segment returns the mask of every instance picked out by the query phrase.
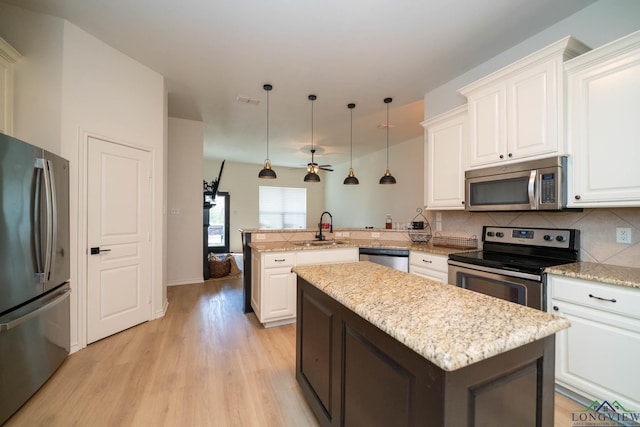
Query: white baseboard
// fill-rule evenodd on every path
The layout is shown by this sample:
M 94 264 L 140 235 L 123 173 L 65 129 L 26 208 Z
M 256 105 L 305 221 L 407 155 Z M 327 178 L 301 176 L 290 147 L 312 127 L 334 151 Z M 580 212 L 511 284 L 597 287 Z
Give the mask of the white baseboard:
M 187 279 L 171 281 L 172 282 L 167 282 L 167 286 L 177 286 L 182 285 L 195 284 L 204 283 L 204 281 L 203 277 L 199 277 L 197 278 Z

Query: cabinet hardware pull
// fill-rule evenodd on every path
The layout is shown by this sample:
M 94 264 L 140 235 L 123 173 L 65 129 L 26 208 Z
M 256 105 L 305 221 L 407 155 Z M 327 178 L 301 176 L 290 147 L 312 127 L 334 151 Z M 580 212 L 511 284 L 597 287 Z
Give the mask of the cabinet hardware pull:
M 591 298 L 592 298 L 604 301 L 608 301 L 614 303 L 616 302 L 616 299 L 609 299 L 596 296 L 595 296 L 591 294 L 587 295 Z
M 508 153 L 508 157 L 510 158 L 514 155 L 512 153 Z
M 283 262 L 286 260 L 284 259 L 276 259 L 273 261 L 278 262 Z
M 464 199 L 462 202 L 461 200 L 461 204 L 464 205 L 465 203 Z
M 579 195 L 575 195 L 575 197 L 573 197 L 577 200 L 580 200 L 581 198 L 581 196 Z
M 555 311 L 559 311 L 559 307 L 555 305 L 553 307 L 554 312 Z
M 427 260 L 423 259 L 422 261 L 426 263 L 432 263 L 432 261 L 431 260 Z
M 505 158 L 503 157 L 505 156 L 501 154 L 499 157 L 501 159 Z

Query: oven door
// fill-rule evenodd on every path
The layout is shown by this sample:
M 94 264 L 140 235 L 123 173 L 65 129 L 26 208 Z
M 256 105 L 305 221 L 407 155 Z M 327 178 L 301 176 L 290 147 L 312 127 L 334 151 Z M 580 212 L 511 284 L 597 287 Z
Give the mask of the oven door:
M 450 260 L 448 271 L 449 283 L 464 288 L 540 310 L 544 310 L 544 299 L 543 284 L 540 276 L 525 273 L 509 271 L 463 263 Z

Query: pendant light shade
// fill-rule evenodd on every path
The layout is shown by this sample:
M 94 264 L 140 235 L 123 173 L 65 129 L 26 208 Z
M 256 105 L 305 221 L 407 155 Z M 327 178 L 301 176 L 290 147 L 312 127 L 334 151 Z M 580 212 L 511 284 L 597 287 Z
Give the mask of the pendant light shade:
M 386 140 L 387 138 L 387 152 L 386 157 L 387 161 L 387 165 L 385 174 L 379 179 L 379 184 L 396 184 L 396 179 L 391 175 L 389 167 L 389 105 L 392 101 L 392 98 L 385 98 L 384 101 L 387 105 L 387 121 L 386 125 L 387 135 Z
M 272 170 L 271 163 L 269 157 L 269 93 L 272 89 L 272 85 L 268 84 L 264 84 L 263 88 L 267 93 L 267 109 L 266 124 L 267 122 L 266 131 L 266 135 L 267 149 L 265 162 L 263 168 L 258 175 L 259 178 L 268 179 L 275 179 L 278 177 L 273 169 Z
M 315 153 L 313 136 L 314 124 L 313 104 L 317 97 L 316 95 L 309 95 L 308 98 L 311 102 L 311 152 L 312 156 L 310 165 L 307 169 L 307 173 L 304 178 L 304 182 L 320 182 L 320 176 L 316 173 L 315 166 L 314 155 Z
M 355 185 L 359 184 L 359 181 L 355 175 L 353 169 L 352 165 L 353 143 L 353 109 L 357 106 L 353 103 L 351 103 L 347 105 L 350 110 L 350 167 L 348 175 L 345 179 L 343 183 L 345 185 Z

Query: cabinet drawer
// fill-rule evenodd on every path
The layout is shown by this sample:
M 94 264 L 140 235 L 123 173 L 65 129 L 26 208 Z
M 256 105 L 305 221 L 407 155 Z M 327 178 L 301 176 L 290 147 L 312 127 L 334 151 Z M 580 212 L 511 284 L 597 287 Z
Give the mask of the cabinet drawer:
M 638 318 L 640 318 L 640 290 L 613 285 L 565 277 L 551 276 L 551 298 L 561 300 L 618 314 Z
M 295 252 L 281 252 L 277 253 L 268 253 L 264 254 L 264 268 L 277 267 L 284 267 L 291 266 L 291 267 L 295 265 Z
M 409 257 L 409 261 L 410 265 L 418 267 L 422 267 L 442 272 L 447 274 L 448 270 L 447 257 L 445 256 L 432 254 L 423 252 L 419 252 L 411 251 Z
M 359 252 L 357 247 L 351 247 L 349 248 L 340 248 L 316 250 L 306 250 L 297 252 L 296 265 L 302 265 L 325 264 L 351 262 L 357 262 L 359 259 Z

